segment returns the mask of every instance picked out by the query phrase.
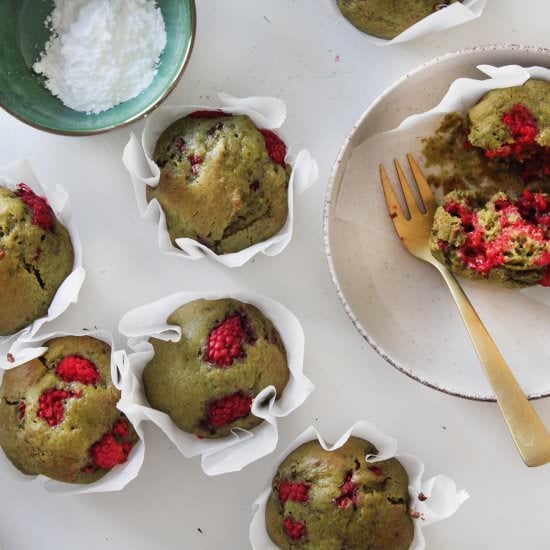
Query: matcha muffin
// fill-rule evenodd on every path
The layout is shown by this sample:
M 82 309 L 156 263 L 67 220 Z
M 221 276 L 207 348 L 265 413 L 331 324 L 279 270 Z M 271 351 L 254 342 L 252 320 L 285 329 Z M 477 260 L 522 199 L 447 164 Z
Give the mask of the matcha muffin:
M 156 198 L 164 211 L 168 232 L 173 243 L 178 238 L 191 238 L 207 246 L 217 254 L 233 253 L 270 238 L 284 226 L 288 213 L 288 187 L 291 169 L 285 162 L 286 146 L 272 131 L 258 129 L 247 115 L 231 116 L 219 111 L 198 111 L 174 122 L 161 135 L 156 145 L 153 158 L 160 169 L 160 179 L 158 187 L 147 187 L 147 201 Z
M 498 89 L 488 92 L 468 113 L 468 117 L 470 129 L 468 139 L 470 144 L 484 150 L 485 156 L 491 159 L 507 159 L 522 165 L 522 178 L 527 181 L 543 176 L 550 176 L 550 82 L 541 80 L 531 79 L 521 86 Z
M 255 306 L 231 299 L 206 300 L 200 299 L 181 306 L 168 317 L 167 324 L 180 326 L 182 335 L 178 342 L 171 342 L 150 338 L 155 355 L 143 370 L 143 382 L 146 395 L 151 407 L 167 413 L 180 429 L 204 438 L 219 438 L 229 435 L 233 428 L 252 429 L 263 421 L 250 413 L 253 398 L 264 388 L 273 384 L 279 397 L 287 384 L 289 375 L 285 348 L 279 334 L 273 324 Z
M 266 506 L 266 529 L 273 542 L 281 549 L 344 550 L 402 550 L 409 548 L 414 535 L 413 523 L 409 513 L 408 474 L 396 458 L 372 463 L 367 462 L 366 456 L 378 454 L 376 448 L 368 441 L 351 436 L 343 446 L 333 451 L 325 451 L 316 440 L 305 443 L 294 451 L 280 464 L 272 483 L 272 490 Z
M 15 191 L 0 186 L 0 285 L 2 296 L 10 298 L 0 298 L 0 337 L 13 334 L 31 323 L 36 319 L 45 316 L 59 286 L 72 270 L 74 259 L 73 247 L 68 232 L 55 216 L 46 199 L 36 195 L 26 184 L 19 184 Z
M 385 39 L 391 39 L 422 19 L 435 12 L 459 0 L 447 0 L 443 1 L 429 0 L 337 0 L 338 6 L 343 15 L 357 28 L 365 33 Z
M 75 483 L 91 483 L 101 478 L 114 466 L 125 462 L 137 438 L 132 426 L 116 407 L 121 392 L 112 384 L 110 366 L 111 347 L 102 341 L 88 336 L 65 336 L 50 340 L 44 344 L 47 349 L 42 356 L 5 372 L 0 390 L 0 445 L 8 458 L 21 472 L 31 475 L 41 474 L 62 482 Z
M 520 198 L 513 200 L 504 193 L 496 193 L 487 202 L 478 192 L 457 190 L 447 194 L 435 213 L 430 242 L 432 254 L 457 274 L 473 279 L 484 280 L 510 287 L 521 287 L 536 285 L 550 286 L 550 196 L 545 193 L 538 193 L 525 190 Z

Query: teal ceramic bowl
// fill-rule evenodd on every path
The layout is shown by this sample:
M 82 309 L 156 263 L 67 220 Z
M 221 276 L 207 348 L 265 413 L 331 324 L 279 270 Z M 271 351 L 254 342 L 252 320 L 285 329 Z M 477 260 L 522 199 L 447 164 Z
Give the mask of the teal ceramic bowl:
M 196 27 L 194 0 L 156 0 L 164 19 L 167 35 L 167 45 L 161 56 L 157 73 L 152 83 L 138 96 L 99 114 L 87 114 L 75 111 L 67 107 L 44 86 L 43 79 L 31 70 L 50 35 L 43 22 L 53 9 L 53 0 L 0 0 L 0 105 L 7 111 L 22 121 L 38 129 L 65 135 L 88 135 L 100 133 L 133 122 L 157 107 L 175 86 L 183 72 L 191 53 Z

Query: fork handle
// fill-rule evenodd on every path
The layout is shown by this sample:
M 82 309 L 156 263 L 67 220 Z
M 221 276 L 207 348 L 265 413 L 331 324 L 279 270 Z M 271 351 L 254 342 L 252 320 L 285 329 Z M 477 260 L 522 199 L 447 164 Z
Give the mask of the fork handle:
M 477 313 L 466 295 L 452 273 L 441 263 L 437 267 L 445 279 L 460 312 L 477 354 L 495 394 L 499 406 L 521 456 L 527 466 L 538 466 L 550 462 L 550 435 L 545 426 L 524 393 Z

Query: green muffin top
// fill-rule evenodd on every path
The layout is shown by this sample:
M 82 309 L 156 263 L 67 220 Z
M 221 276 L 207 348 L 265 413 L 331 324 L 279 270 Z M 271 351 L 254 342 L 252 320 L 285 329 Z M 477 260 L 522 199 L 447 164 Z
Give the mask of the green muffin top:
M 71 483 L 90 483 L 99 479 L 117 464 L 125 462 L 137 437 L 132 427 L 116 407 L 121 392 L 112 384 L 110 366 L 111 347 L 103 341 L 87 336 L 66 336 L 52 339 L 44 344 L 47 349 L 42 356 L 5 372 L 0 391 L 0 445 L 8 458 L 21 472 L 31 475 L 41 474 L 56 480 Z
M 174 122 L 161 135 L 156 145 L 153 157 L 161 172 L 158 187 L 147 187 L 147 200 L 157 199 L 165 213 L 168 232 L 172 241 L 184 237 L 197 240 L 219 254 L 236 252 L 273 236 L 284 226 L 288 213 L 288 196 L 287 191 L 291 169 L 285 164 L 286 146 L 271 130 L 259 130 L 247 115 L 232 116 L 216 111 L 199 111 Z
M 73 247 L 67 230 L 57 219 L 44 197 L 37 196 L 26 184 L 20 184 L 15 191 L 0 186 L 0 286 L 2 295 L 10 299 L 0 299 L 0 336 L 13 334 L 46 314 L 59 286 L 72 270 L 74 259 Z
M 442 1 L 428 0 L 337 0 L 341 12 L 354 26 L 363 32 L 385 39 L 391 39 L 422 19 L 454 2 L 462 0 L 446 0 Z
M 155 355 L 143 370 L 143 382 L 147 398 L 151 406 L 168 414 L 179 428 L 201 437 L 216 438 L 227 436 L 235 426 L 249 430 L 263 421 L 251 413 L 252 399 L 264 388 L 273 384 L 279 397 L 287 384 L 289 376 L 285 349 L 278 332 L 270 320 L 254 306 L 232 299 L 207 300 L 201 299 L 183 305 L 168 317 L 167 323 L 179 326 L 182 334 L 179 342 L 169 342 L 151 338 Z
M 396 458 L 369 463 L 365 456 L 378 454 L 376 448 L 368 441 L 352 436 L 343 446 L 333 451 L 325 451 L 316 440 L 304 444 L 288 455 L 278 468 L 272 483 L 272 491 L 267 503 L 266 514 L 266 528 L 271 539 L 280 549 L 329 550 L 403 550 L 409 547 L 414 535 L 413 523 L 409 513 L 408 474 Z
M 470 125 L 469 140 L 472 145 L 490 150 L 496 150 L 505 145 L 517 142 L 535 143 L 542 147 L 550 147 L 550 82 L 536 79 L 530 79 L 524 85 L 492 90 L 484 95 L 480 101 L 469 110 L 468 115 Z M 523 110 L 516 107 L 522 106 Z

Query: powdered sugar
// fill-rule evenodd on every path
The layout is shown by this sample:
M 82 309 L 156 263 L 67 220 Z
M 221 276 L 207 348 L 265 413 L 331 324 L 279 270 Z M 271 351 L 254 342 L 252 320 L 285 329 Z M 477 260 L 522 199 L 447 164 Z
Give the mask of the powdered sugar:
M 45 86 L 67 106 L 75 110 L 90 113 L 99 113 L 136 96 L 151 83 L 157 70 L 158 60 L 166 44 L 166 32 L 162 15 L 154 0 L 55 0 L 54 9 L 46 22 L 52 33 L 39 60 L 32 66 L 36 72 L 45 76 Z

